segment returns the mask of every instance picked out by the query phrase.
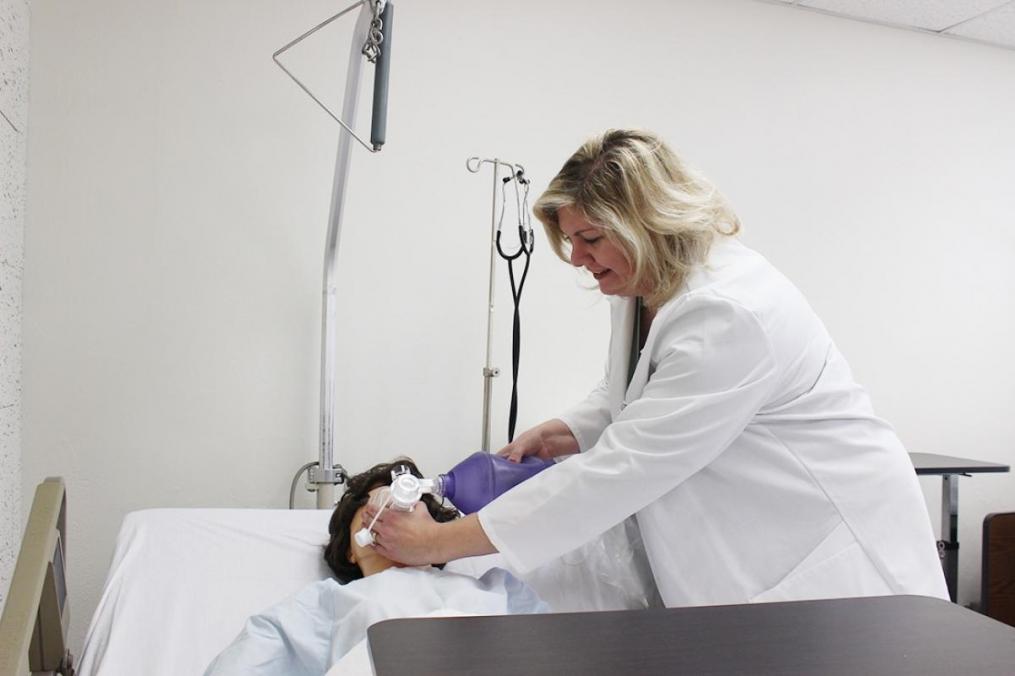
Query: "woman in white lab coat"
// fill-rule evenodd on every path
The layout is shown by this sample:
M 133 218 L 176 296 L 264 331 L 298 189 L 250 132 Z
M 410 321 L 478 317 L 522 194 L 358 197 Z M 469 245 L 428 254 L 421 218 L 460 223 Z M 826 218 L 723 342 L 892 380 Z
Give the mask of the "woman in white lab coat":
M 612 329 L 607 376 L 583 403 L 526 432 L 500 452 L 515 459 L 528 454 L 567 459 L 513 489 L 470 517 L 441 525 L 428 519 L 426 509 L 407 514 L 382 514 L 376 527 L 378 547 L 390 558 L 416 565 L 498 551 L 515 570 L 523 574 L 585 543 L 635 513 L 660 595 L 667 606 L 697 605 L 894 594 L 948 597 L 926 509 L 909 456 L 890 426 L 875 416 L 866 392 L 854 382 L 847 363 L 800 292 L 766 260 L 734 239 L 740 224 L 714 187 L 689 169 L 654 134 L 613 129 L 585 143 L 566 163 L 533 208 L 557 254 L 593 274 L 602 293 L 611 297 Z

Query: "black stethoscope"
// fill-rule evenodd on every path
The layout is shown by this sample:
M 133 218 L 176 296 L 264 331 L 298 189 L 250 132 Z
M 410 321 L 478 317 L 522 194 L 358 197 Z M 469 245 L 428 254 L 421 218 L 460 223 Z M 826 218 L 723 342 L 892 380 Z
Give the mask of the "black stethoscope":
M 495 243 L 498 254 L 507 262 L 514 306 L 512 352 L 512 391 L 509 414 L 508 435 L 509 444 L 513 439 L 517 416 L 518 400 L 517 386 L 520 356 L 520 301 L 534 246 L 534 234 L 528 207 L 529 180 L 525 177 L 523 169 L 518 169 L 514 174 L 502 179 L 502 208 L 497 227 Z M 502 227 L 506 209 L 508 183 L 514 183 L 515 200 L 518 216 L 519 249 L 508 255 L 501 246 Z M 520 256 L 524 256 L 524 266 L 516 286 L 513 264 Z

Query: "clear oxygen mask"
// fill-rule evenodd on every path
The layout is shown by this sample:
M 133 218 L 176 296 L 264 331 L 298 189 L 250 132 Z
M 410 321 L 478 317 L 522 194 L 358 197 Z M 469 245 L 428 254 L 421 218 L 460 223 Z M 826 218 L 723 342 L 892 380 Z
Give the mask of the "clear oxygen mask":
M 353 535 L 357 545 L 364 547 L 374 544 L 373 528 L 384 509 L 390 508 L 395 510 L 411 512 L 416 504 L 421 500 L 424 494 L 433 494 L 440 495 L 438 482 L 430 479 L 422 479 L 413 475 L 406 466 L 400 465 L 391 471 L 392 481 L 391 486 L 383 486 L 371 496 L 368 505 L 374 507 L 376 511 L 375 516 L 368 526 L 362 528 Z

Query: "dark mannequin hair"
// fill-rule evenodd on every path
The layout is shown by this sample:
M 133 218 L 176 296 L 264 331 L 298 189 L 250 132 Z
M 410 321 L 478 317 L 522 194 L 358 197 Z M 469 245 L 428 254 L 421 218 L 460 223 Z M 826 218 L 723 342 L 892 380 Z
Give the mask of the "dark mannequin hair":
M 340 583 L 344 584 L 364 576 L 358 565 L 348 560 L 351 547 L 351 526 L 355 512 L 368 502 L 370 491 L 379 486 L 389 486 L 392 482 L 391 471 L 400 466 L 405 466 L 415 477 L 424 478 L 412 460 L 404 458 L 387 463 L 379 464 L 366 471 L 348 478 L 346 489 L 333 512 L 329 525 L 330 540 L 324 549 L 324 559 Z M 457 510 L 445 507 L 431 495 L 427 494 L 421 498 L 434 520 L 444 522 L 459 518 Z M 442 563 L 436 567 L 443 567 Z

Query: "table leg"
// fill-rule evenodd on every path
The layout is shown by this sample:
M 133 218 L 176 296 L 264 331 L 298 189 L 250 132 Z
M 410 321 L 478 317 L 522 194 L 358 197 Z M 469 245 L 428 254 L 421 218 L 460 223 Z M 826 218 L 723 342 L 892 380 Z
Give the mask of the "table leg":
M 941 532 L 941 538 L 938 542 L 938 549 L 951 602 L 957 602 L 957 580 L 958 558 L 958 483 L 959 475 L 949 474 L 942 474 L 941 511 L 942 515 Z

